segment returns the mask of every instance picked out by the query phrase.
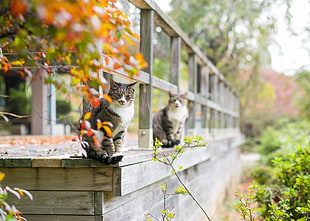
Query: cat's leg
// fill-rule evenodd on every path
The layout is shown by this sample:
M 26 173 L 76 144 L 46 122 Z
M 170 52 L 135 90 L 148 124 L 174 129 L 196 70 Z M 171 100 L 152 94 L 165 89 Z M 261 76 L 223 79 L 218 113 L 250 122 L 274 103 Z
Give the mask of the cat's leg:
M 166 126 L 164 131 L 165 131 L 166 135 L 166 140 L 167 141 L 163 142 L 163 146 L 166 147 L 173 147 L 174 145 L 174 139 L 173 126 L 172 122 L 168 121 L 165 126 Z
M 183 126 L 184 125 L 180 124 L 177 131 L 174 135 L 174 145 L 180 145 L 182 136 Z
M 115 147 L 113 141 L 113 139 L 109 137 L 105 137 L 102 141 L 102 146 L 104 151 L 105 150 L 108 155 L 111 156 L 112 156 L 115 151 Z
M 123 147 L 124 147 L 126 131 L 124 130 L 123 130 L 119 132 L 113 137 L 113 141 L 115 148 L 115 155 L 122 155 Z

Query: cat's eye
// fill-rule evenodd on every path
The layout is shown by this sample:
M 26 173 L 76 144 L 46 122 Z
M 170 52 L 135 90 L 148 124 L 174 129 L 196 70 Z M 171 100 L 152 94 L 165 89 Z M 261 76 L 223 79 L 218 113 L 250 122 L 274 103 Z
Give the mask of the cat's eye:
M 128 95 L 127 94 L 126 99 L 130 99 L 131 97 L 132 96 Z

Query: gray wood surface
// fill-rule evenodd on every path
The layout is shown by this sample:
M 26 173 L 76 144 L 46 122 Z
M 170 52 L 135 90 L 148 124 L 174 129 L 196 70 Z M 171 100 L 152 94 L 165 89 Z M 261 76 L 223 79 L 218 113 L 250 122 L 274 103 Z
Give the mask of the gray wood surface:
M 27 190 L 84 190 L 88 191 L 92 190 L 105 191 L 112 191 L 113 168 L 20 168 L 16 167 L 12 168 L 3 167 L 0 172 L 4 172 L 6 176 L 2 183 L 4 185 L 23 188 Z
M 31 191 L 32 197 L 33 195 L 33 200 L 31 200 L 26 196 L 19 200 L 14 197 L 10 197 L 8 202 L 14 205 L 21 211 L 25 214 L 32 215 L 30 214 L 42 215 L 46 214 L 69 215 L 94 215 L 94 192 L 83 191 Z

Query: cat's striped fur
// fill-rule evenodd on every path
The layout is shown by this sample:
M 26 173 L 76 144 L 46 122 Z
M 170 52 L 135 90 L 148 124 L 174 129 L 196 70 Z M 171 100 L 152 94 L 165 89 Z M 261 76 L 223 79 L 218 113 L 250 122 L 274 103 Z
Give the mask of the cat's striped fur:
M 163 147 L 172 147 L 175 145 L 179 145 L 181 141 L 185 121 L 188 115 L 186 104 L 186 100 L 187 92 L 183 94 L 174 94 L 169 91 L 169 101 L 166 107 L 160 110 L 154 115 L 152 124 L 153 130 L 153 134 L 154 142 L 157 138 L 163 145 Z
M 99 160 L 107 164 L 113 164 L 118 162 L 124 157 L 121 153 L 123 148 L 128 125 L 132 119 L 134 115 L 134 110 L 135 90 L 134 86 L 137 82 L 130 84 L 120 83 L 110 79 L 110 88 L 108 94 L 113 102 L 109 103 L 106 99 L 100 99 L 100 107 L 94 107 L 91 103 L 87 108 L 81 119 L 82 119 L 86 113 L 91 112 L 91 116 L 88 120 L 90 124 L 92 129 L 97 130 L 97 121 L 104 122 L 108 122 L 111 124 L 111 128 L 113 132 L 112 136 L 108 135 L 105 130 L 101 130 L 102 134 L 96 133 L 98 138 L 101 142 L 101 147 L 95 147 L 93 138 L 86 135 L 81 136 L 84 142 L 85 140 L 88 144 L 83 147 L 86 151 L 87 157 Z

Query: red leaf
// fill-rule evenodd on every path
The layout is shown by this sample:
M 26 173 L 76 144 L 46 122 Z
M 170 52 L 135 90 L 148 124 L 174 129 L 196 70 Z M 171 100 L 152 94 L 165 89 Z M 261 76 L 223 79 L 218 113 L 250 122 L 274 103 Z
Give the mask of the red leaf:
M 93 97 L 91 102 L 94 107 L 96 108 L 100 106 L 100 99 L 96 97 Z

